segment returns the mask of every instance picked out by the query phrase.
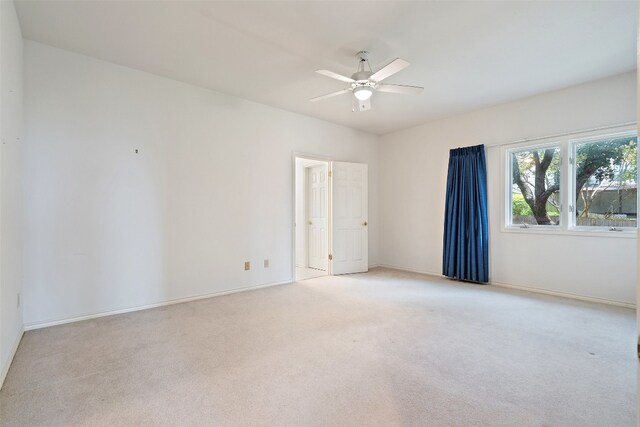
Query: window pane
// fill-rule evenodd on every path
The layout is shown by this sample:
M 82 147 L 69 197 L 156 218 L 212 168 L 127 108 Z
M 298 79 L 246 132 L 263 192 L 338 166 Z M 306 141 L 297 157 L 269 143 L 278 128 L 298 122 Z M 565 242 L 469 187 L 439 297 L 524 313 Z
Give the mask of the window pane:
M 560 221 L 560 178 L 561 168 L 560 147 L 554 147 L 536 148 L 511 152 L 511 224 L 544 225 L 558 225 Z
M 575 147 L 576 151 L 575 184 L 576 218 L 575 222 L 577 226 L 596 227 L 636 227 L 637 223 L 637 135 L 631 136 L 618 136 L 591 142 L 577 143 Z

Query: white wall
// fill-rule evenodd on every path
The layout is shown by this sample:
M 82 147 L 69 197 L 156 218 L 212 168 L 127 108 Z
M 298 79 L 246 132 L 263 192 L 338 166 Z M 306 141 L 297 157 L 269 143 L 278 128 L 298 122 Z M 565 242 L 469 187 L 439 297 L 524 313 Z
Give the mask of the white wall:
M 383 136 L 381 142 L 380 207 L 381 231 L 380 260 L 381 264 L 437 274 L 441 274 L 444 201 L 449 148 L 481 144 L 509 143 L 524 138 L 533 138 L 636 120 L 636 72 L 621 75 L 445 119 Z M 556 235 L 533 235 L 500 232 L 500 213 L 502 189 L 500 185 L 500 147 L 488 148 L 487 154 L 490 230 L 490 273 L 492 281 L 627 303 L 635 305 L 636 255 L 636 239 Z
M 26 123 L 25 166 L 26 212 L 24 308 L 25 325 L 30 325 L 232 289 L 291 280 L 292 264 L 292 155 L 293 151 L 370 164 L 371 262 L 377 261 L 377 223 L 378 137 L 342 127 L 25 40 L 25 119 Z M 252 271 L 244 272 L 244 260 L 251 261 Z M 270 259 L 270 269 L 261 267 L 264 258 Z
M 22 111 L 22 38 L 20 27 L 12 1 L 0 1 L 0 123 L 0 299 L 0 386 L 1 386 L 22 333 L 22 307 L 18 307 L 17 296 L 22 287 L 22 231 L 23 227 L 22 196 L 22 160 L 21 155 L 23 142 Z
M 370 164 L 370 263 L 440 274 L 447 150 L 459 146 L 500 143 L 635 120 L 635 72 L 442 120 L 382 137 L 381 146 L 378 137 L 32 42 L 25 41 L 25 186 L 26 194 L 25 277 L 23 293 L 25 324 L 32 325 L 245 287 L 291 280 L 292 151 Z M 500 231 L 499 148 L 488 149 L 491 244 L 491 276 L 493 281 L 630 303 L 635 303 L 636 247 L 634 239 L 598 237 L 509 234 Z M 244 260 L 252 261 L 252 271 L 243 271 Z M 270 259 L 270 269 L 261 268 L 264 258 Z

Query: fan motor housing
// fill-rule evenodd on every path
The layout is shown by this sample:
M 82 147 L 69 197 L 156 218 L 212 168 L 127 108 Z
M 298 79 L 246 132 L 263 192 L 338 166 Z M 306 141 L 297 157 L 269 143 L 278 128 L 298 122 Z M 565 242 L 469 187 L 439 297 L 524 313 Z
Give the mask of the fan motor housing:
M 366 82 L 372 74 L 372 72 L 370 71 L 358 71 L 351 76 L 351 78 L 357 82 Z

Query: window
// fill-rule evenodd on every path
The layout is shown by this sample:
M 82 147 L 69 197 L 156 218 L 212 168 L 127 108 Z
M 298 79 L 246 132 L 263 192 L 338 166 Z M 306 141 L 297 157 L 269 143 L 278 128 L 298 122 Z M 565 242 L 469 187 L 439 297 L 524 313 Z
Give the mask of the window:
M 510 151 L 511 191 L 511 224 L 525 226 L 537 225 L 550 226 L 556 226 L 560 224 L 561 152 L 560 146 L 551 146 L 537 147 L 520 150 L 514 150 Z
M 505 228 L 566 231 L 635 231 L 637 227 L 638 198 L 637 193 L 638 170 L 637 131 L 628 131 L 611 134 L 590 135 L 582 138 L 555 140 L 544 144 L 523 146 L 505 150 L 506 168 Z
M 574 223 L 576 227 L 632 228 L 637 227 L 637 180 L 638 176 L 637 163 L 637 134 L 622 134 L 603 138 L 573 142 L 572 169 L 574 194 L 571 203 L 575 208 Z

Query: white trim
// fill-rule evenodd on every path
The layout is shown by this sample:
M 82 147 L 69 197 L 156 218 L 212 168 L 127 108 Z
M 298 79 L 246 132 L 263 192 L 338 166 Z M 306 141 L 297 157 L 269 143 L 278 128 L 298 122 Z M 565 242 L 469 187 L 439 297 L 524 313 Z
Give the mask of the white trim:
M 637 308 L 635 304 L 618 301 L 595 297 L 580 295 L 576 294 L 526 286 L 503 283 L 502 282 L 490 281 L 489 284 L 494 286 L 514 289 L 528 292 L 548 295 L 578 300 L 605 304 L 615 306 L 634 309 Z M 379 267 L 427 275 L 442 278 L 447 278 L 441 274 L 393 266 L 380 264 Z
M 604 237 L 607 238 L 637 238 L 637 229 L 623 229 L 623 231 L 611 231 L 601 228 L 590 229 L 576 228 L 571 228 L 564 230 L 550 228 L 553 226 L 531 226 L 527 228 L 515 226 L 509 226 L 501 228 L 500 232 L 505 233 L 516 233 L 532 235 L 538 234 L 543 235 L 570 236 Z
M 420 274 L 433 276 L 437 276 L 441 278 L 446 278 L 440 273 L 438 273 L 421 270 L 417 270 L 403 267 L 396 266 L 385 264 L 378 264 L 377 267 L 390 269 L 408 272 Z
M 1 390 L 5 380 L 11 365 L 15 356 L 20 343 L 25 331 L 24 326 L 20 332 L 15 342 L 14 342 L 10 357 L 0 373 L 0 388 Z
M 606 130 L 638 126 L 636 121 L 631 122 L 627 122 L 602 126 L 584 130 L 571 131 L 567 132 L 549 135 L 540 137 L 526 138 L 514 141 L 499 143 L 485 144 L 485 147 L 495 147 L 527 143 L 531 142 L 548 140 L 551 139 L 564 138 L 569 136 L 585 134 Z
M 489 284 L 499 287 L 510 288 L 530 292 L 578 300 L 605 304 L 633 309 L 637 308 L 635 304 L 618 301 L 595 297 L 585 296 L 571 293 L 555 291 L 541 288 L 534 288 L 520 285 L 516 285 L 499 282 L 492 282 Z
M 204 294 L 161 302 L 116 310 L 85 315 L 76 317 L 50 321 L 32 323 L 24 325 L 24 331 L 28 331 L 53 326 L 82 321 L 102 317 L 132 312 L 150 309 L 165 306 L 193 301 L 253 290 L 293 283 L 290 279 L 286 281 L 278 282 L 240 288 Z

